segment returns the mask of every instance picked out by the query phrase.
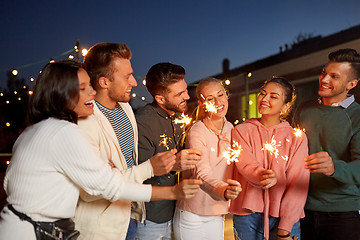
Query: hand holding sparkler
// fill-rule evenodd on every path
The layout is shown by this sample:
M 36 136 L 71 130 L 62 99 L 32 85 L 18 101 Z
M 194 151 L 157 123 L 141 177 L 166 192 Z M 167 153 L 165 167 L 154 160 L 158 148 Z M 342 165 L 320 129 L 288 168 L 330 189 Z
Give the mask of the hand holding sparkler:
M 177 150 L 176 149 L 172 149 L 172 150 L 165 152 L 158 153 L 152 157 L 151 156 L 150 160 L 153 170 L 153 172 L 155 176 L 160 176 L 168 173 L 172 170 L 174 165 L 176 161 L 175 162 L 176 157 L 175 154 Z
M 201 180 L 195 179 L 185 179 L 178 184 L 173 187 L 173 190 L 172 190 L 175 195 L 177 200 L 184 199 L 188 199 L 194 197 L 195 195 L 198 191 L 202 182 Z
M 235 180 L 229 179 L 227 181 L 228 185 L 224 193 L 224 196 L 226 200 L 231 200 L 235 199 L 242 190 L 240 183 Z
M 331 157 L 328 153 L 328 152 L 323 151 L 321 152 L 315 153 L 310 155 L 304 159 L 305 161 L 305 168 L 310 170 L 311 173 L 323 173 L 323 174 L 328 176 L 332 175 L 335 171 L 335 169 L 333 161 Z
M 196 149 L 184 149 L 182 150 L 176 154 L 176 162 L 172 169 L 175 171 L 181 171 L 189 169 L 193 169 L 197 163 L 201 158 L 202 152 Z
M 274 171 L 270 169 L 266 170 L 265 170 L 261 173 L 260 180 L 261 178 L 260 184 L 262 189 L 267 189 L 273 187 L 277 182 L 277 180 L 276 175 Z

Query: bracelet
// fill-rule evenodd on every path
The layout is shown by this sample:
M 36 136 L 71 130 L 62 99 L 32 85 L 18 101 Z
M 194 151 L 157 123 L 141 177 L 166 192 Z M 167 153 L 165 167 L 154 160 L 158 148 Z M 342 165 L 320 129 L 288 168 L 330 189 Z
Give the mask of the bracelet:
M 280 238 L 287 238 L 291 236 L 289 232 L 288 234 L 284 235 L 280 235 L 278 234 L 276 235 Z

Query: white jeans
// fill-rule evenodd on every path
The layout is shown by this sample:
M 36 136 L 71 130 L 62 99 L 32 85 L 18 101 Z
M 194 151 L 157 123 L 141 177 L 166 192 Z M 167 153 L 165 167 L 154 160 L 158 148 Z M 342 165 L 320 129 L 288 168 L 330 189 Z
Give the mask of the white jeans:
M 220 240 L 224 239 L 224 215 L 216 216 L 204 216 L 196 214 L 177 208 L 176 208 L 174 217 L 173 222 L 173 227 L 176 240 L 195 240 L 193 239 L 202 240 L 200 239 L 209 240 Z

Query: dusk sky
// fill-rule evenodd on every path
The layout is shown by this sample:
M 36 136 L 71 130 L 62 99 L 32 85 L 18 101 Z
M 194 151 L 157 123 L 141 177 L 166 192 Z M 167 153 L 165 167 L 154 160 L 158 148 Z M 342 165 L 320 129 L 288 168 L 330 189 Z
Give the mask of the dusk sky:
M 360 24 L 360 0 L 281 1 L 257 0 L 238 1 L 226 0 L 222 1 L 178 0 L 142 1 L 138 0 L 126 1 L 78 1 L 62 0 L 32 1 L 0 0 L 0 88 L 6 88 L 6 69 L 28 65 L 33 66 L 19 68 L 19 77 L 28 80 L 32 77 L 36 78 L 39 71 L 50 59 L 73 48 L 78 39 L 80 43 L 80 48 L 88 48 L 99 42 L 122 42 L 128 44 L 133 53 L 132 64 L 139 86 L 146 72 L 153 64 L 164 61 L 182 65 L 187 71 L 186 82 L 191 83 L 222 71 L 222 60 L 227 57 L 230 61 L 230 69 L 279 53 L 279 47 L 292 43 L 299 33 L 325 36 Z

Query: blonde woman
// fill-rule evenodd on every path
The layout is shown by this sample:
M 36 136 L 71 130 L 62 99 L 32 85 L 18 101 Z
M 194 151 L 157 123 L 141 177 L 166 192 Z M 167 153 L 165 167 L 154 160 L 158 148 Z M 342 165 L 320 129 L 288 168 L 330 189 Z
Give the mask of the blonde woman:
M 228 166 L 226 160 L 223 156 L 223 152 L 230 146 L 231 129 L 233 129 L 233 125 L 225 119 L 228 108 L 228 99 L 227 94 L 223 86 L 219 80 L 213 78 L 209 78 L 201 81 L 197 87 L 196 92 L 199 105 L 200 120 L 195 123 L 191 128 L 188 133 L 186 141 L 186 147 L 197 149 L 203 152 L 201 159 L 196 166 L 195 170 L 184 171 L 183 176 L 189 178 L 197 178 L 202 180 L 201 188 L 192 200 L 178 201 L 174 219 L 174 232 L 177 240 L 198 239 L 216 240 L 223 239 L 223 216 L 228 212 L 229 200 L 236 198 L 241 189 L 240 183 L 230 179 L 233 171 L 233 165 Z M 211 111 L 207 110 L 207 105 L 212 105 L 214 109 Z

